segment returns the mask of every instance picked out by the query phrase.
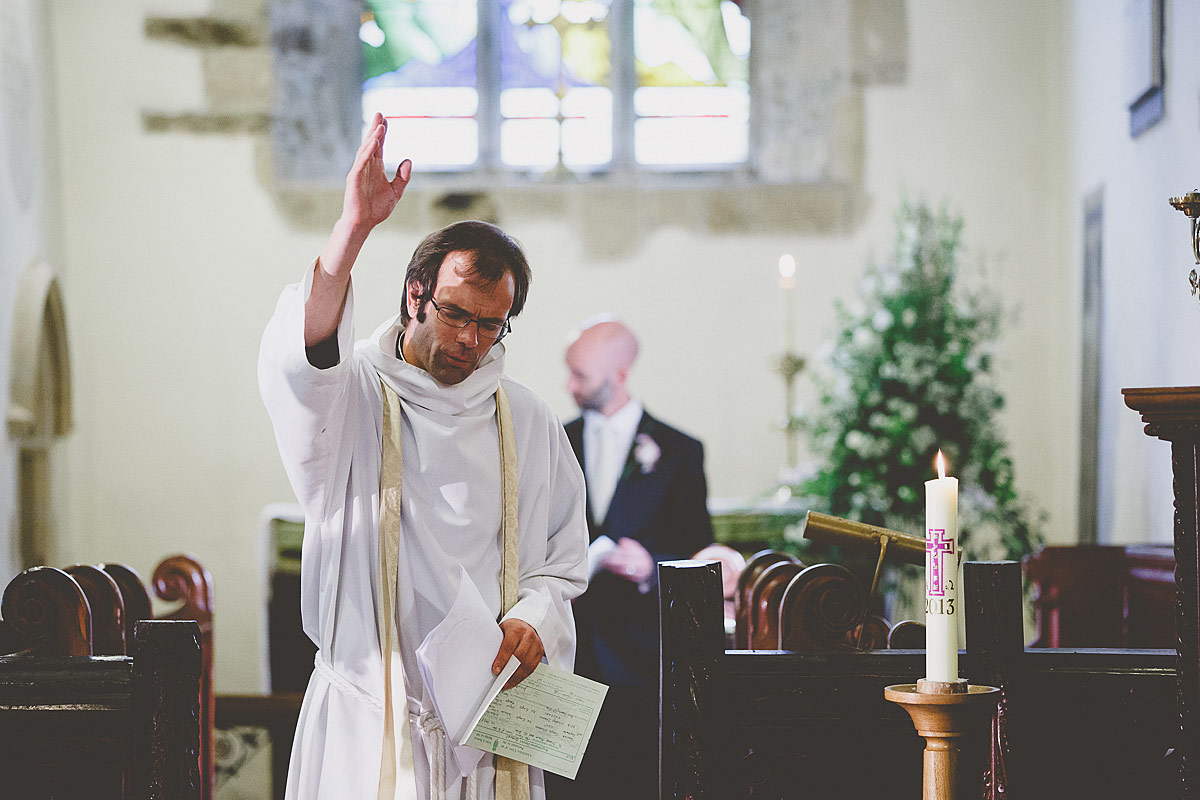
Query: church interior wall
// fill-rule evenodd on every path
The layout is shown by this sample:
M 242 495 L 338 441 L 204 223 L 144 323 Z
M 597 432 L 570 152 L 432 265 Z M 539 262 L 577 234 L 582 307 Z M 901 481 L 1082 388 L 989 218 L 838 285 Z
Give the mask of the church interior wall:
M 1168 0 L 1165 4 L 1165 112 L 1162 121 L 1136 138 L 1129 135 L 1127 57 L 1120 4 L 1112 13 L 1099 13 L 1090 2 L 1075 1 L 1070 46 L 1073 87 L 1070 134 L 1075 146 L 1070 197 L 1072 264 L 1081 263 L 1079 223 L 1085 195 L 1101 189 L 1104 203 L 1101 398 L 1099 541 L 1172 541 L 1170 446 L 1145 436 L 1136 414 L 1123 405 L 1121 387 L 1198 384 L 1194 343 L 1200 333 L 1200 309 L 1188 286 L 1188 273 L 1193 265 L 1186 217 L 1168 205 L 1167 199 L 1200 188 L 1200 54 L 1194 44 L 1200 34 L 1200 1 Z
M 46 4 L 31 0 L 15 0 L 0 5 L 0 377 L 0 407 L 9 408 L 15 309 L 21 275 L 36 261 L 47 264 L 61 283 L 67 272 L 62 256 L 63 228 L 60 210 L 56 152 L 57 132 L 50 118 L 53 104 L 53 65 L 49 50 L 43 46 L 48 40 Z M 19 443 L 9 433 L 6 423 L 4 447 L 0 467 L 0 573 L 5 583 L 18 568 L 17 498 Z M 60 465 L 66 457 L 61 444 L 50 455 Z M 61 480 L 54 480 L 52 496 L 63 498 Z M 64 534 L 65 513 L 52 522 Z
M 908 3 L 908 72 L 903 84 L 865 89 L 862 179 L 867 205 L 857 229 L 844 234 L 702 231 L 671 225 L 648 231 L 633 251 L 598 255 L 559 214 L 525 209 L 499 221 L 525 244 L 536 274 L 530 299 L 509 343 L 510 373 L 542 394 L 565 419 L 575 413 L 563 385 L 562 351 L 568 331 L 589 313 L 608 310 L 624 316 L 643 338 L 643 355 L 630 380 L 647 406 L 705 441 L 711 495 L 739 499 L 772 487 L 784 462 L 784 441 L 774 425 L 784 411 L 782 382 L 770 365 L 783 348 L 783 306 L 776 267 L 780 253 L 791 252 L 798 263 L 797 350 L 815 360 L 834 327 L 833 299 L 853 302 L 865 262 L 890 252 L 895 206 L 904 192 L 962 212 L 969 260 L 986 260 L 989 283 L 1016 314 L 1005 327 L 997 359 L 1020 492 L 1047 516 L 1051 540 L 1069 542 L 1075 531 L 1078 437 L 1079 269 L 1076 248 L 1079 193 L 1110 177 L 1095 162 L 1077 92 L 1083 71 L 1109 68 L 1087 49 L 1107 45 L 1113 31 L 1085 18 L 1087 2 L 1067 7 L 1030 0 L 1002 5 L 916 0 Z M 62 226 L 57 234 L 73 359 L 76 427 L 66 444 L 68 530 L 58 546 L 68 561 L 123 560 L 147 576 L 161 557 L 186 548 L 208 566 L 217 582 L 217 690 L 253 691 L 262 685 L 266 580 L 260 514 L 266 504 L 292 499 L 255 383 L 257 339 L 283 284 L 296 280 L 324 243 L 325 232 L 294 224 L 263 183 L 261 144 L 250 134 L 148 133 L 141 122 L 145 109 L 186 111 L 203 105 L 206 86 L 196 53 L 143 35 L 146 15 L 206 11 L 205 2 L 57 0 L 46 8 L 54 103 L 45 131 L 57 137 Z M 396 309 L 404 264 L 423 231 L 399 226 L 379 231 L 365 246 L 354 279 L 359 334 Z M 1181 97 L 1171 137 L 1140 157 L 1155 160 L 1163 186 L 1132 185 L 1145 172 L 1129 167 L 1124 216 L 1151 215 L 1167 195 L 1190 188 L 1175 150 L 1195 141 L 1195 80 L 1189 105 Z M 1139 468 L 1168 461 L 1142 434 L 1135 418 L 1109 404 L 1105 434 L 1140 463 L 1109 466 L 1110 483 L 1135 498 L 1154 480 L 1169 493 L 1170 477 Z M 1185 370 L 1164 353 L 1146 369 L 1113 374 L 1105 392 L 1134 380 L 1187 382 Z M 8 314 L 17 257 L 6 235 L 0 242 L 0 314 Z M 1195 310 L 1184 290 L 1149 297 L 1151 308 L 1180 319 Z M 1181 214 L 1152 229 L 1163 255 L 1185 236 Z M 1134 540 L 1164 537 L 1160 528 L 1139 519 L 1114 532 Z M 1111 247 L 1133 261 L 1143 252 L 1133 237 Z M 3 459 L 0 490 L 12 497 L 11 458 Z M 1176 336 L 1186 339 L 1190 323 L 1155 320 Z M 1146 514 L 1169 518 L 1169 503 L 1156 496 Z M 802 406 L 815 403 L 809 379 L 797 380 Z M 1132 520 L 1127 504 L 1117 500 L 1118 519 Z M 1111 237 L 1121 236 L 1114 197 Z M 1142 363 L 1121 349 L 1118 364 Z

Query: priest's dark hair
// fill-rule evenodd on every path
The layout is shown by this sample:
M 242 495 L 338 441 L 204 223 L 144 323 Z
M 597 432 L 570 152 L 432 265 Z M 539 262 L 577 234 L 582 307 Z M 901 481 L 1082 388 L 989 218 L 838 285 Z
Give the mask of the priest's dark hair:
M 505 273 L 512 273 L 515 285 L 514 298 L 507 318 L 515 318 L 524 306 L 531 280 L 531 271 L 521 246 L 511 237 L 493 224 L 476 220 L 454 222 L 430 234 L 420 243 L 414 252 L 407 269 L 401 303 L 401 321 L 406 327 L 410 320 L 407 301 L 410 284 L 418 287 L 417 321 L 424 322 L 426 301 L 432 297 L 441 265 L 448 254 L 455 251 L 466 251 L 472 255 L 472 264 L 467 279 L 493 285 L 502 279 Z

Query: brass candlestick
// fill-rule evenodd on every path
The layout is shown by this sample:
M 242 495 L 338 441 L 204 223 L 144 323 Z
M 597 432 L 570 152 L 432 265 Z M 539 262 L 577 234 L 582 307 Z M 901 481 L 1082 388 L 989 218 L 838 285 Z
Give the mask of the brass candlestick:
M 804 357 L 790 350 L 779 358 L 775 366 L 775 371 L 783 377 L 785 386 L 785 415 L 780 426 L 785 433 L 787 446 L 787 463 L 786 470 L 789 474 L 798 467 L 798 458 L 797 438 L 800 426 L 800 419 L 794 415 L 794 380 L 799 373 L 803 371 L 807 363 Z
M 1191 221 L 1191 237 L 1196 265 L 1200 265 L 1200 189 L 1180 197 L 1174 197 L 1169 199 L 1170 204 L 1178 210 L 1183 212 Z M 1189 274 L 1192 295 L 1195 296 L 1200 288 L 1200 276 L 1194 267 Z
M 960 774 L 961 741 L 966 737 L 977 734 L 980 742 L 984 741 L 982 735 L 999 695 L 999 688 L 969 684 L 964 680 L 950 683 L 921 680 L 917 684 L 890 685 L 884 689 L 885 699 L 898 704 L 908 712 L 919 735 L 926 740 L 923 761 L 923 800 L 955 800 L 973 795 L 973 787 L 963 785 L 964 780 L 973 776 Z

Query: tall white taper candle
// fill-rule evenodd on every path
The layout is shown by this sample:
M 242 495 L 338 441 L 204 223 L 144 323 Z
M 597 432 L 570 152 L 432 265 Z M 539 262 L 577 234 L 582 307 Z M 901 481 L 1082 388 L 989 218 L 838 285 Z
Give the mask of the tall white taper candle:
M 955 477 L 945 477 L 945 460 L 940 450 L 937 459 L 939 477 L 926 483 L 926 681 L 954 682 L 958 680 L 958 617 L 961 612 L 958 596 L 958 537 L 957 514 L 958 482 Z

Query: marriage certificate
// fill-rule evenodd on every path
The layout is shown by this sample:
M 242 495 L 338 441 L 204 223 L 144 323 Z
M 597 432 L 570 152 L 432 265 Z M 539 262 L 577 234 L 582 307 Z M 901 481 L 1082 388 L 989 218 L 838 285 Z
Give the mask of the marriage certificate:
M 489 694 L 493 699 L 485 705 L 460 744 L 495 753 L 574 779 L 591 735 L 608 686 L 542 663 L 521 683 L 508 691 L 499 691 L 516 667 L 514 657 L 508 666 L 496 679 Z

